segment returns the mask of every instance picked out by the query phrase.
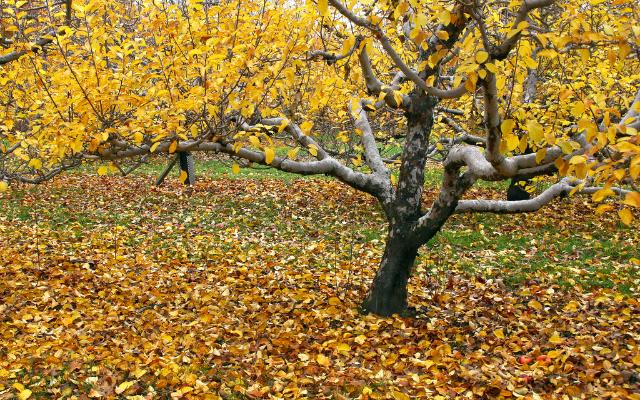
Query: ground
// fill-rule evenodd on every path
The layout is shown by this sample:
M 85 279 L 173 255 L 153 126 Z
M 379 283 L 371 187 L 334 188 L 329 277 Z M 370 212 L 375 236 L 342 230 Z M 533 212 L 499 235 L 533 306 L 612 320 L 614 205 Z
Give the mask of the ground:
M 0 197 L 0 399 L 9 398 L 373 398 L 621 398 L 640 399 L 640 266 L 637 227 L 625 228 L 611 216 L 594 216 L 595 208 L 578 198 L 564 199 L 531 216 L 456 215 L 432 244 L 422 250 L 411 282 L 409 302 L 417 308 L 418 318 L 382 318 L 360 314 L 358 310 L 383 249 L 384 219 L 374 200 L 328 179 L 286 179 L 279 174 L 227 176 L 227 167 L 187 190 L 173 180 L 160 189 L 152 186 L 153 177 L 143 174 L 124 178 L 83 173 L 66 175 L 45 185 L 13 189 Z M 437 173 L 431 175 L 426 197 L 434 196 Z M 471 193 L 496 196 L 487 186 Z

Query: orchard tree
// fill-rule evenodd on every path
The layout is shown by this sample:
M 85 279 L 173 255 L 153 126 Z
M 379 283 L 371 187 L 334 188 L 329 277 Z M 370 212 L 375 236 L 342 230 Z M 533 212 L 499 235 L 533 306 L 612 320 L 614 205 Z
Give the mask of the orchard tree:
M 522 213 L 535 211 L 562 195 L 587 194 L 600 203 L 597 212 L 617 212 L 624 224 L 633 224 L 633 208 L 640 207 L 637 185 L 640 172 L 640 17 L 634 0 L 525 0 L 501 1 L 388 0 L 293 2 L 243 0 L 217 1 L 68 1 L 63 4 L 2 0 L 4 54 L 0 56 L 0 141 L 0 185 L 16 182 L 38 183 L 85 161 L 105 162 L 97 173 L 129 172 L 153 153 L 214 152 L 232 157 L 234 173 L 243 165 L 261 164 L 296 174 L 327 174 L 378 199 L 389 223 L 386 247 L 363 308 L 380 316 L 408 312 L 407 283 L 419 249 L 431 240 L 454 213 Z M 464 197 L 477 181 L 527 180 L 544 177 L 541 190 L 531 198 L 515 201 Z M 443 179 L 436 199 L 429 205 L 423 199 L 425 169 L 443 168 Z M 277 147 L 289 146 L 286 156 L 276 155 Z

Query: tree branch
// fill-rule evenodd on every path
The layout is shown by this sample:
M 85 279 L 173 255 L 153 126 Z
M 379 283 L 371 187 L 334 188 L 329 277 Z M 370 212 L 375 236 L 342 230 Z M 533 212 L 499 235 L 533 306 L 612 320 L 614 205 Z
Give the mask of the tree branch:
M 456 98 L 461 96 L 467 91 L 463 83 L 455 89 L 445 90 L 429 86 L 419 75 L 419 74 L 407 66 L 380 27 L 374 25 L 366 19 L 359 17 L 349 10 L 347 7 L 337 0 L 329 0 L 329 3 L 334 7 L 345 17 L 358 26 L 364 27 L 371 31 L 379 42 L 386 53 L 405 76 L 416 84 L 421 89 L 433 96 L 445 99 Z
M 364 147 L 365 155 L 365 159 L 368 165 L 374 173 L 378 174 L 387 179 L 390 177 L 390 173 L 383 161 L 378 150 L 375 139 L 364 108 L 362 102 L 358 102 L 358 109 L 353 109 L 350 104 L 351 113 L 355 119 L 355 127 L 360 130 L 362 137 L 362 143 Z
M 550 202 L 556 197 L 562 195 L 571 190 L 572 186 L 568 182 L 568 177 L 564 179 L 548 188 L 539 195 L 529 200 L 514 201 L 492 200 L 465 200 L 459 201 L 455 211 L 457 213 L 479 212 L 502 213 L 513 213 L 534 212 Z
M 7 54 L 0 56 L 0 66 L 16 60 L 22 56 L 30 52 L 37 52 L 41 48 L 53 42 L 53 39 L 49 38 L 43 38 L 36 40 L 35 44 L 31 46 L 28 50 L 16 51 L 11 52 Z
M 521 22 L 525 21 L 529 13 L 530 12 L 536 9 L 552 5 L 557 0 L 523 0 L 522 4 L 515 20 L 512 25 L 512 29 L 515 29 Z M 486 49 L 490 54 L 492 59 L 501 60 L 506 58 L 521 36 L 521 31 L 508 38 L 502 43 L 493 49 Z
M 326 61 L 330 65 L 340 60 L 350 57 L 354 52 L 361 44 L 364 38 L 361 36 L 357 36 L 355 41 L 352 47 L 345 53 L 340 55 L 326 51 L 318 50 L 310 52 L 310 53 L 306 61 L 310 61 L 315 59 L 320 58 Z

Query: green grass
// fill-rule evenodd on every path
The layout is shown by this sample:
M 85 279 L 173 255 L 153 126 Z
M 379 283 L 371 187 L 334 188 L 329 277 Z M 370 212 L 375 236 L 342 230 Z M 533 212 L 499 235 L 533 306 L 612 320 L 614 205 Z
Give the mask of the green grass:
M 105 200 L 93 208 L 70 202 L 78 188 L 35 186 L 12 189 L 11 198 L 0 200 L 5 221 L 35 222 L 38 227 L 79 238 L 85 230 L 98 229 L 102 226 L 121 226 L 120 245 L 143 248 L 151 253 L 153 248 L 161 248 L 166 253 L 182 259 L 187 252 L 189 259 L 206 256 L 208 249 L 202 246 L 187 251 L 186 239 L 192 234 L 206 235 L 214 223 L 237 229 L 237 234 L 249 238 L 258 235 L 276 248 L 302 253 L 301 249 L 288 249 L 283 239 L 307 241 L 319 238 L 345 245 L 372 243 L 380 250 L 387 231 L 382 210 L 377 206 L 366 212 L 315 199 L 312 208 L 294 207 L 279 198 L 246 195 L 240 192 L 236 195 L 218 198 L 216 193 L 200 193 L 183 197 L 173 192 L 161 194 L 147 192 L 166 164 L 164 159 L 155 159 L 136 171 L 130 179 L 146 182 L 147 188 L 129 204 L 109 203 Z M 640 281 L 639 268 L 631 266 L 631 259 L 639 257 L 636 243 L 628 239 L 630 230 L 624 228 L 618 232 L 601 229 L 600 222 L 586 218 L 566 228 L 559 227 L 552 221 L 539 223 L 527 227 L 526 216 L 503 216 L 488 214 L 453 217 L 438 235 L 422 250 L 418 261 L 419 269 L 437 274 L 456 269 L 466 273 L 500 277 L 514 287 L 540 273 L 555 276 L 558 284 L 568 287 L 578 284 L 588 287 L 615 287 L 630 294 Z M 282 191 L 299 184 L 297 179 L 310 179 L 268 168 L 262 170 L 243 168 L 239 174 L 232 174 L 227 164 L 214 158 L 196 161 L 197 176 L 202 180 L 230 179 L 237 182 L 259 182 L 268 193 L 277 192 L 272 185 L 283 185 Z M 144 244 L 140 227 L 157 226 L 166 223 L 179 224 L 169 232 L 155 234 Z M 441 180 L 441 169 L 428 168 L 425 175 L 426 191 L 437 191 Z M 480 183 L 480 189 L 505 190 L 507 183 Z M 95 174 L 95 166 L 86 165 L 73 174 Z M 336 229 L 335 223 L 342 220 L 352 221 L 349 225 Z M 24 201 L 29 195 L 39 199 L 36 205 Z M 172 174 L 166 185 L 176 185 L 176 174 Z

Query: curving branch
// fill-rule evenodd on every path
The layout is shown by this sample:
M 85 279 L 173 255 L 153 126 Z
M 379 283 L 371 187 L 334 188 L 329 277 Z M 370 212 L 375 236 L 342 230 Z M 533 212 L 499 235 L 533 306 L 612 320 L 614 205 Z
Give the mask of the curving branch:
M 503 214 L 533 212 L 548 204 L 557 197 L 561 197 L 565 196 L 571 191 L 575 189 L 579 194 L 592 194 L 604 188 L 601 187 L 585 186 L 585 182 L 581 180 L 572 180 L 569 178 L 565 178 L 552 185 L 537 196 L 529 200 L 515 201 L 493 200 L 465 200 L 459 201 L 455 211 L 457 213 L 481 212 L 498 213 Z M 611 190 L 620 197 L 632 192 L 628 190 L 612 186 Z
M 356 109 L 353 109 L 352 105 L 350 105 L 350 110 L 355 120 L 355 126 L 361 133 L 361 138 L 365 153 L 365 160 L 367 164 L 375 174 L 378 174 L 387 179 L 391 176 L 390 172 L 384 163 L 382 159 L 375 140 L 363 103 L 359 102 Z
M 329 4 L 338 10 L 338 12 L 355 24 L 369 30 L 379 42 L 386 53 L 405 76 L 408 79 L 415 83 L 421 89 L 433 96 L 444 99 L 458 98 L 467 92 L 464 82 L 459 86 L 455 88 L 447 90 L 429 86 L 420 76 L 417 72 L 412 69 L 404 62 L 380 27 L 372 24 L 369 20 L 359 17 L 338 0 L 329 0 Z
M 404 73 L 407 78 L 416 84 L 416 86 L 433 96 L 443 99 L 448 99 L 457 98 L 465 94 L 467 91 L 464 81 L 458 87 L 447 90 L 430 86 L 421 78 L 419 74 L 407 66 L 400 56 L 395 50 L 389 39 L 378 26 L 371 29 L 387 54 L 398 68 Z
M 373 70 L 370 59 L 366 50 L 364 46 L 359 53 L 358 57 L 367 89 L 369 94 L 378 95 L 381 93 L 386 93 L 381 102 L 376 102 L 375 107 L 377 108 L 383 104 L 378 104 L 383 102 L 390 106 L 389 107 L 407 109 L 411 106 L 411 101 L 409 96 L 405 94 L 400 94 L 401 100 L 399 104 L 396 101 L 396 94 L 399 87 L 399 82 L 404 78 L 404 74 L 401 72 L 397 73 L 390 86 L 385 86 L 376 76 Z
M 529 13 L 536 9 L 550 6 L 558 0 L 524 0 L 520 8 L 512 25 L 514 29 L 522 22 L 526 20 Z M 501 60 L 505 59 L 521 37 L 521 30 L 512 36 L 506 39 L 500 44 L 491 49 L 487 47 L 492 59 Z
M 441 106 L 437 107 L 434 109 L 438 112 L 447 113 L 455 115 L 463 116 L 465 111 L 461 110 L 444 107 L 439 107 Z
M 498 105 L 498 95 L 495 74 L 488 71 L 486 78 L 481 81 L 484 89 L 484 117 L 485 127 L 487 134 L 486 158 L 496 170 L 505 176 L 512 176 L 516 173 L 517 165 L 511 160 L 507 160 L 500 151 L 501 138 L 502 138 L 500 127 L 501 120 Z
M 485 137 L 474 135 L 469 132 L 461 126 L 453 119 L 445 115 L 440 116 L 442 122 L 446 123 L 449 126 L 457 133 L 461 134 L 462 136 L 451 139 L 441 139 L 440 143 L 452 144 L 465 143 L 473 145 L 480 145 L 481 147 L 485 147 L 487 141 Z
M 0 170 L 0 180 L 30 184 L 39 184 L 49 180 L 61 173 L 65 171 L 76 167 L 81 164 L 82 160 L 79 158 L 74 158 L 65 164 L 64 162 L 60 165 L 48 171 L 33 176 L 29 176 L 17 173 L 11 173 Z
M 629 119 L 634 118 L 627 126 L 636 128 L 635 127 L 640 121 L 640 112 L 636 111 L 636 105 L 640 103 L 640 87 L 637 91 L 633 101 L 632 101 L 630 106 L 628 110 L 625 114 L 620 121 L 622 124 L 626 124 Z
M 516 213 L 533 212 L 538 210 L 543 206 L 551 202 L 554 198 L 564 195 L 574 187 L 570 184 L 568 177 L 564 179 L 548 188 L 539 195 L 531 199 L 518 201 L 490 200 L 465 200 L 459 201 L 455 211 L 457 213 L 479 212 L 502 213 Z
M 30 52 L 37 52 L 43 47 L 53 42 L 53 39 L 48 37 L 43 37 L 38 39 L 37 39 L 35 43 L 29 47 L 29 49 L 18 51 L 14 51 L 4 55 L 0 55 L 0 65 L 3 65 L 13 61 L 17 60 L 24 55 L 28 54 Z
M 350 49 L 346 53 L 342 54 L 338 54 L 320 50 L 312 51 L 307 58 L 306 61 L 310 61 L 316 59 L 321 59 L 325 61 L 330 65 L 331 65 L 343 59 L 349 58 L 360 46 L 364 38 L 361 36 L 357 36 L 354 43 Z

